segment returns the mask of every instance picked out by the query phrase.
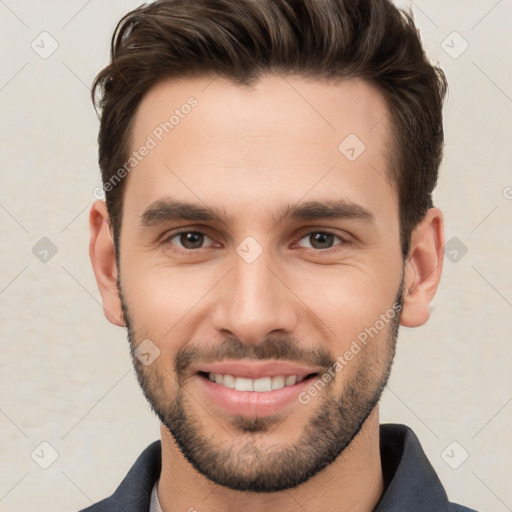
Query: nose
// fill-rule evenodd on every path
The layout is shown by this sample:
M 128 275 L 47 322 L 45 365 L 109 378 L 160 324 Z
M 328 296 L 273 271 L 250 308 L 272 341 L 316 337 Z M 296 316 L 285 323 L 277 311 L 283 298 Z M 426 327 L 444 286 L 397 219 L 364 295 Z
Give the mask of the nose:
M 286 284 L 286 277 L 276 264 L 272 264 L 265 252 L 255 261 L 250 264 L 237 255 L 234 256 L 234 267 L 227 275 L 218 289 L 218 296 L 212 321 L 216 330 L 224 335 L 234 336 L 244 343 L 260 344 L 271 334 L 290 334 L 295 330 L 299 316 L 299 302 Z

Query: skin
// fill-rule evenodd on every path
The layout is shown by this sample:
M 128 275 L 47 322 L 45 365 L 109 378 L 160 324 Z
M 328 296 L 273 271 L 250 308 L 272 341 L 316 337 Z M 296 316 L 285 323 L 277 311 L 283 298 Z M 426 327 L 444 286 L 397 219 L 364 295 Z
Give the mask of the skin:
M 333 461 L 298 485 L 268 493 L 239 491 L 217 482 L 186 458 L 168 427 L 161 427 L 163 465 L 157 493 L 164 512 L 195 509 L 201 512 L 218 511 L 309 510 L 372 511 L 384 490 L 380 459 L 378 405 L 365 413 L 362 408 L 380 395 L 393 359 L 396 334 L 390 321 L 307 405 L 296 402 L 263 421 L 253 414 L 235 418 L 211 402 L 202 390 L 193 366 L 204 361 L 209 349 L 219 349 L 227 342 L 238 358 L 248 354 L 259 355 L 271 339 L 297 351 L 292 359 L 313 364 L 320 362 L 312 354 L 324 354 L 332 360 L 345 353 L 360 333 L 374 324 L 396 302 L 403 278 L 403 301 L 399 324 L 412 328 L 426 323 L 442 271 L 443 219 L 440 209 L 431 208 L 412 234 L 410 252 L 405 263 L 400 252 L 398 198 L 388 169 L 392 159 L 389 118 L 385 101 L 375 88 L 358 79 L 337 84 L 267 74 L 252 88 L 237 86 L 225 79 L 208 77 L 162 81 L 145 94 L 133 121 L 133 148 L 139 148 L 156 127 L 192 95 L 199 103 L 129 174 L 125 185 L 118 269 L 108 215 L 104 202 L 95 202 L 90 213 L 91 234 L 90 255 L 107 317 L 114 325 L 128 326 L 132 348 L 148 338 L 161 353 L 148 367 L 133 358 L 143 390 L 163 421 L 180 395 L 189 435 L 192 425 L 209 457 L 232 450 L 222 470 L 241 481 L 262 472 L 281 469 L 280 458 L 288 447 L 310 448 L 321 443 L 323 428 L 345 429 L 355 435 L 348 446 L 330 446 Z M 287 219 L 277 224 L 274 217 L 290 203 L 347 201 L 369 211 L 374 222 L 356 218 Z M 140 219 L 149 206 L 170 198 L 220 210 L 224 216 L 220 221 L 169 220 L 143 225 Z M 350 133 L 363 140 L 367 149 L 352 163 L 337 148 Z M 250 264 L 237 253 L 236 247 L 250 235 L 264 251 Z M 204 245 L 184 253 L 177 231 L 205 232 Z M 321 423 L 318 436 L 307 437 L 313 420 L 326 410 L 336 413 L 329 424 Z M 312 234 L 328 230 L 335 234 L 326 246 L 313 245 Z M 175 362 L 184 354 L 192 355 L 189 365 L 179 370 Z M 353 395 L 353 402 L 342 415 L 335 406 Z M 286 466 L 300 469 L 306 463 L 299 459 Z

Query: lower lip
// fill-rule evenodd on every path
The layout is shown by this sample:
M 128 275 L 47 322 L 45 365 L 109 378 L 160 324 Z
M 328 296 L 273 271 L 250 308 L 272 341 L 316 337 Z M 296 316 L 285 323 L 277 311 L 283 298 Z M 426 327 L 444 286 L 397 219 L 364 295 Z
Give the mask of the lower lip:
M 223 386 L 200 375 L 196 375 L 203 390 L 212 401 L 230 414 L 234 415 L 253 416 L 268 416 L 278 413 L 291 404 L 298 403 L 298 397 L 301 392 L 310 385 L 312 378 L 308 378 L 299 383 L 291 386 L 286 386 L 280 389 L 266 392 L 261 392 L 239 391 Z

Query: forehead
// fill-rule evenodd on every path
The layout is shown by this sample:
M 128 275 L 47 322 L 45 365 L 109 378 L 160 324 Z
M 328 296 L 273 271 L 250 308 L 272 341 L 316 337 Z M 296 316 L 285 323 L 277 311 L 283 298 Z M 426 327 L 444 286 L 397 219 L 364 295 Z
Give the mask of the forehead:
M 360 79 L 353 79 L 336 82 L 321 81 L 294 76 L 267 74 L 250 86 L 236 84 L 229 80 L 218 76 L 214 77 L 187 78 L 163 80 L 155 85 L 144 95 L 135 114 L 132 133 L 136 142 L 153 131 L 162 123 L 170 120 L 173 127 L 171 137 L 177 142 L 183 139 L 180 134 L 186 136 L 183 129 L 177 130 L 178 126 L 184 124 L 193 128 L 201 124 L 201 130 L 196 130 L 195 136 L 197 142 L 215 141 L 218 137 L 224 139 L 230 135 L 256 136 L 261 135 L 293 135 L 307 127 L 311 139 L 331 137 L 335 143 L 345 132 L 350 132 L 371 143 L 388 129 L 388 107 L 381 93 L 369 83 Z M 193 99 L 198 103 L 192 110 L 185 105 Z M 212 131 L 203 121 L 212 122 Z M 180 123 L 188 117 L 187 123 Z M 378 124 L 380 128 L 373 133 Z M 175 119 L 170 119 L 175 112 Z
M 241 208 L 258 205 L 297 201 L 304 196 L 316 200 L 337 194 L 364 206 L 377 208 L 384 202 L 397 202 L 395 188 L 389 176 L 389 157 L 391 144 L 388 108 L 383 96 L 371 85 L 361 80 L 353 79 L 334 84 L 300 77 L 266 75 L 251 87 L 237 85 L 222 77 L 208 77 L 166 80 L 155 85 L 143 98 L 135 114 L 132 131 L 132 152 L 148 146 L 144 158 L 136 159 L 129 175 L 125 195 L 135 201 L 134 207 L 141 209 L 151 201 L 162 199 L 167 195 L 185 195 L 192 200 L 226 201 L 228 191 L 230 205 Z

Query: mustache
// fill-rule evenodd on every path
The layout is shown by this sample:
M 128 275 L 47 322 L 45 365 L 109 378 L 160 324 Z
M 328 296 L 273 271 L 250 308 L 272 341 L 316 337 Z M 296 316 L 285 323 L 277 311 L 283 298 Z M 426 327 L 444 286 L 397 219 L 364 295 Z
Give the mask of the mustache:
M 334 365 L 336 361 L 328 351 L 323 348 L 307 349 L 300 348 L 299 343 L 295 340 L 287 338 L 270 337 L 260 344 L 246 344 L 234 337 L 225 339 L 218 345 L 195 345 L 182 347 L 178 352 L 175 361 L 175 372 L 179 379 L 184 376 L 191 364 L 200 361 L 204 363 L 217 362 L 226 359 L 235 360 L 244 359 L 267 360 L 284 360 L 295 363 L 316 365 L 327 370 Z

